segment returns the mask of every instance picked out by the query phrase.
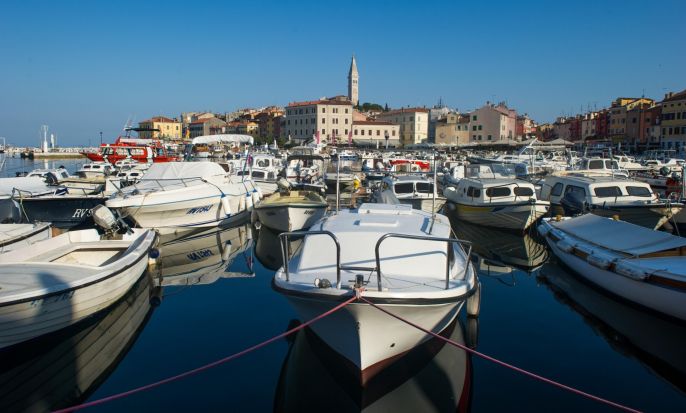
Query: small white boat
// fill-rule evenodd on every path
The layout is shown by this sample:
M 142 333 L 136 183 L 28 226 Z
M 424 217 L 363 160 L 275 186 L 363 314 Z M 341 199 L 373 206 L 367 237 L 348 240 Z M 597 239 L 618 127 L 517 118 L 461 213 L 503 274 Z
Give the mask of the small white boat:
M 114 167 L 110 163 L 106 162 L 93 162 L 82 165 L 80 169 L 76 171 L 75 175 L 80 178 L 104 178 L 110 175 L 114 172 Z
M 0 254 L 30 245 L 36 242 L 48 239 L 51 235 L 51 227 L 50 223 L 37 223 L 33 224 L 0 224 Z
M 591 214 L 562 220 L 546 219 L 539 225 L 538 231 L 546 240 L 553 253 L 562 261 L 582 277 L 610 293 L 632 302 L 681 320 L 686 320 L 686 255 L 686 239 L 621 221 L 604 218 Z
M 70 326 L 108 307 L 124 295 L 140 277 L 148 266 L 148 254 L 157 236 L 152 231 L 136 230 L 130 235 L 117 236 L 113 239 L 102 239 L 96 229 L 69 232 L 21 249 L 0 254 L 0 348 L 8 347 Z
M 355 294 L 355 288 L 367 286 L 362 295 L 375 304 L 438 334 L 451 324 L 468 298 L 476 300 L 477 278 L 469 259 L 470 252 L 464 249 L 465 242 L 450 238 L 451 228 L 447 217 L 413 209 L 408 205 L 364 204 L 357 210 L 345 210 L 321 220 L 308 231 L 281 234 L 285 266 L 277 271 L 273 279 L 273 288 L 288 299 L 302 319 L 308 320 L 326 311 Z M 359 379 L 363 384 L 389 364 L 431 337 L 363 302 L 354 302 L 314 324 L 311 329 L 334 350 L 350 362 L 359 373 Z M 289 237 L 305 235 L 299 249 L 290 257 L 286 247 Z
M 139 227 L 156 229 L 162 234 L 184 232 L 230 224 L 244 218 L 260 200 L 260 194 L 249 177 L 237 177 L 218 164 L 209 162 L 166 162 L 168 163 L 154 163 L 138 183 L 125 187 L 110 197 L 105 203 L 108 208 L 119 210 L 122 216 L 130 218 Z
M 537 199 L 534 186 L 529 182 L 521 180 L 509 175 L 498 172 L 497 165 L 476 165 L 468 167 L 466 177 L 461 179 L 455 187 L 450 186 L 445 188 L 443 192 L 448 202 L 447 208 L 455 213 L 457 217 L 471 223 L 509 230 L 524 231 L 548 212 L 549 202 Z
M 605 175 L 594 175 L 571 173 L 555 174 L 546 177 L 540 192 L 540 198 L 550 202 L 553 214 L 561 214 L 574 215 L 580 213 L 590 212 L 599 216 L 610 217 L 618 215 L 621 220 L 652 229 L 658 229 L 680 212 L 684 205 L 680 203 L 659 199 L 648 184 L 630 179 Z
M 260 222 L 270 228 L 280 231 L 296 231 L 308 228 L 313 224 L 324 216 L 328 207 L 326 199 L 321 195 L 319 191 L 304 191 L 293 190 L 276 192 L 264 199 L 260 204 L 255 207 L 255 211 Z
M 427 212 L 438 211 L 442 208 L 446 201 L 446 198 L 435 193 L 437 189 L 434 184 L 433 180 L 421 175 L 390 175 L 383 178 L 381 182 L 381 191 L 389 190 L 392 191 L 400 203 L 411 205 L 413 208 Z

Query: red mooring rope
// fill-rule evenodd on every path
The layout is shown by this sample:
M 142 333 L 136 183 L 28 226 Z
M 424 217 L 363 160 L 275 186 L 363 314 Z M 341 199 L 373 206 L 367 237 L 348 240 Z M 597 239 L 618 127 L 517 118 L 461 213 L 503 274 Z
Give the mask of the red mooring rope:
M 54 411 L 54 413 L 65 413 L 99 405 L 108 402 L 126 397 L 137 393 L 155 388 L 167 383 L 179 380 L 199 373 L 228 362 L 256 350 L 290 335 L 339 310 L 352 302 L 357 300 L 357 295 L 352 297 L 329 310 L 312 319 L 289 330 L 246 349 L 216 361 L 162 380 L 109 396 L 89 402 L 77 405 Z
M 623 405 L 591 394 L 544 377 L 502 361 L 472 349 L 464 345 L 439 335 L 376 305 L 362 296 L 360 291 L 356 291 L 356 295 L 318 316 L 287 331 L 246 349 L 216 361 L 168 378 L 100 399 L 58 410 L 52 413 L 65 413 L 95 406 L 119 399 L 197 374 L 235 359 L 256 350 L 290 335 L 339 310 L 358 299 L 391 316 L 405 323 L 445 342 L 481 358 L 525 375 L 537 380 L 554 386 L 589 399 L 632 413 L 641 413 L 641 411 Z
M 547 378 L 515 366 L 492 357 L 463 345 L 424 328 L 410 321 L 392 313 L 368 300 L 360 295 L 360 300 L 397 319 L 432 336 L 442 340 L 447 343 L 486 360 L 515 371 L 537 380 L 568 391 L 587 398 L 628 412 L 637 413 L 641 413 L 641 411 L 594 395 Z

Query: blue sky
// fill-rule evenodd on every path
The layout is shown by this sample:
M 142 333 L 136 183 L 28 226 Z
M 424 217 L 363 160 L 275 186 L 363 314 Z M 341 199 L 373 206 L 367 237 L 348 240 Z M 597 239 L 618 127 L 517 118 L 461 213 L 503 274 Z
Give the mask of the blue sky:
M 9 1 L 0 6 L 0 134 L 16 145 L 36 145 L 41 124 L 48 124 L 62 145 L 97 143 L 101 130 L 107 142 L 115 139 L 130 116 L 137 121 L 156 115 L 177 116 L 181 111 L 208 110 L 223 112 L 242 107 L 276 105 L 345 93 L 350 55 L 356 54 L 360 76 L 360 100 L 393 106 L 435 105 L 440 96 L 447 105 L 466 111 L 490 101 L 504 101 L 522 113 L 526 112 L 541 122 L 591 106 L 604 107 L 617 96 L 646 96 L 660 99 L 665 92 L 686 89 L 686 25 L 681 21 L 686 12 L 686 1 L 500 2 L 329 2 L 325 1 L 231 2 L 188 2 L 66 1 Z

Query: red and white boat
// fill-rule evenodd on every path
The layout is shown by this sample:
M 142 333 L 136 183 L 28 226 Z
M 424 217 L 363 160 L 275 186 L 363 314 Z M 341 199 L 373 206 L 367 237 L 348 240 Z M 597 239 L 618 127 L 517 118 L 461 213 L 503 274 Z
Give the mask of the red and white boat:
M 392 170 L 400 172 L 430 172 L 430 162 L 425 160 L 405 159 L 390 159 L 389 162 L 393 168 Z
M 169 154 L 161 141 L 150 139 L 140 139 L 124 137 L 119 137 L 113 144 L 101 144 L 100 151 L 96 153 L 90 152 L 82 152 L 89 160 L 98 162 L 102 161 L 106 161 L 112 164 L 118 161 L 126 159 L 132 159 L 140 163 L 161 162 L 169 162 L 174 161 L 178 158 L 173 154 Z

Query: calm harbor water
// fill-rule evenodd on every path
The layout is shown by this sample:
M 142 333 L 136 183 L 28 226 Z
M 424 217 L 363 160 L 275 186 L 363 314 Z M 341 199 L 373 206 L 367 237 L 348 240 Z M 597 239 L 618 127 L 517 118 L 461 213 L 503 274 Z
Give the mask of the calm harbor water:
M 160 248 L 162 255 L 159 266 L 141 279 L 124 300 L 98 317 L 58 335 L 0 357 L 0 411 L 43 411 L 94 400 L 174 375 L 235 353 L 292 327 L 298 318 L 285 299 L 270 288 L 271 278 L 281 263 L 277 234 L 268 229 L 245 225 L 204 233 L 182 240 L 164 239 Z M 462 315 L 450 334 L 454 340 L 473 344 L 484 353 L 589 392 L 644 411 L 686 411 L 686 328 L 618 301 L 586 285 L 548 256 L 545 246 L 532 235 L 521 236 L 457 222 L 453 224 L 458 236 L 475 242 L 475 261 L 482 284 L 482 310 L 477 324 Z M 405 362 L 362 389 L 339 372 L 341 368 L 312 334 L 305 330 L 290 339 L 283 340 L 228 363 L 185 379 L 93 408 L 93 411 L 420 411 L 608 411 L 612 409 L 533 380 L 447 346 L 432 343 L 412 354 Z

